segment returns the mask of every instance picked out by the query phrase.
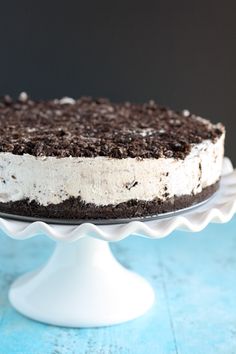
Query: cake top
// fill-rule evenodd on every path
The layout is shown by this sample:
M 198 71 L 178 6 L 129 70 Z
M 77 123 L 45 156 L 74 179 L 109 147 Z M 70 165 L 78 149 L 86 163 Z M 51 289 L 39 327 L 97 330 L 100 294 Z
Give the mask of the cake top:
M 0 101 L 0 152 L 9 152 L 20 155 L 27 153 L 35 156 L 82 157 L 106 156 L 116 158 L 136 157 L 143 158 L 152 158 L 167 157 L 184 158 L 189 152 L 193 143 L 199 143 L 208 139 L 214 141 L 224 132 L 224 127 L 220 124 L 213 125 L 208 121 L 192 114 L 188 111 L 177 112 L 159 105 L 153 101 L 144 104 L 118 103 L 112 103 L 106 99 L 93 99 L 89 97 L 83 97 L 76 100 L 66 97 L 60 100 L 40 101 L 33 101 L 29 99 L 26 93 L 21 93 L 18 100 L 14 101 L 8 96 L 4 96 Z

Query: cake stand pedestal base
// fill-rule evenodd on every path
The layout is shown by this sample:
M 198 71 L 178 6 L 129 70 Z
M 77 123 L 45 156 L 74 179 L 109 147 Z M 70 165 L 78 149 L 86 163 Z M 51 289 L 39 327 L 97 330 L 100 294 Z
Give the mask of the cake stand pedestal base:
M 84 237 L 74 242 L 58 242 L 55 251 L 47 264 L 38 270 L 22 276 L 16 280 L 10 288 L 9 297 L 11 303 L 16 310 L 28 317 L 49 324 L 73 327 L 95 327 L 121 323 L 133 319 L 145 313 L 152 305 L 154 301 L 154 292 L 150 285 L 140 276 L 128 270 L 116 261 L 110 250 L 108 242 L 89 237 Z

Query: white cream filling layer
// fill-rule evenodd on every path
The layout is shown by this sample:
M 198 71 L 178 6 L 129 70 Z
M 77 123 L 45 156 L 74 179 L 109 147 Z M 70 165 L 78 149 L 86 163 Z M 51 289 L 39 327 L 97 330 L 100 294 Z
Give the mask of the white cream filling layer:
M 174 196 L 197 194 L 204 188 L 216 182 L 220 176 L 224 151 L 224 134 L 214 143 L 209 140 L 202 143 L 193 145 L 191 151 L 184 160 L 171 158 L 147 159 L 139 159 L 133 158 L 117 159 L 105 157 L 86 158 L 78 157 L 59 158 L 55 157 L 37 157 L 26 154 L 21 156 L 8 153 L 0 153 L 0 202 L 16 201 L 24 199 L 34 200 L 41 205 L 56 204 L 60 203 L 71 197 L 80 197 L 83 202 L 99 205 L 117 204 L 133 199 L 149 201 L 158 198 L 164 200 Z

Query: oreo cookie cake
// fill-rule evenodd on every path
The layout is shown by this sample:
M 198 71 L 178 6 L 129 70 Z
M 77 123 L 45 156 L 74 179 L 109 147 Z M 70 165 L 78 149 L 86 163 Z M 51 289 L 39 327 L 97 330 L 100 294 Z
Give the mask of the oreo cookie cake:
M 26 216 L 67 219 L 130 218 L 157 214 L 185 208 L 208 198 L 218 189 L 224 150 L 225 131 L 221 124 L 214 124 L 187 111 L 177 112 L 159 105 L 152 101 L 144 104 L 112 103 L 106 99 L 93 99 L 85 97 L 75 100 L 67 97 L 49 101 L 33 101 L 23 92 L 15 102 L 7 95 L 0 100 L 0 212 L 15 214 Z

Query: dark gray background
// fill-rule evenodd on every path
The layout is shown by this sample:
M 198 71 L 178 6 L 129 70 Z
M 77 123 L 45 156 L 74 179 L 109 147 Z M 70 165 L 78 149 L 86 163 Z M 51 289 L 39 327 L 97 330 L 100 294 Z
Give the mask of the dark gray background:
M 0 85 L 0 94 L 8 93 L 15 96 L 22 90 L 29 92 L 32 98 L 51 98 L 65 96 L 77 97 L 81 95 L 107 96 L 114 100 L 144 101 L 151 98 L 177 109 L 186 108 L 215 122 L 222 121 L 227 127 L 227 145 L 226 153 L 236 162 L 235 139 L 236 59 L 236 1 L 159 1 L 151 2 L 125 1 L 46 1 L 9 1 L 0 2 L 0 66 L 1 70 Z

